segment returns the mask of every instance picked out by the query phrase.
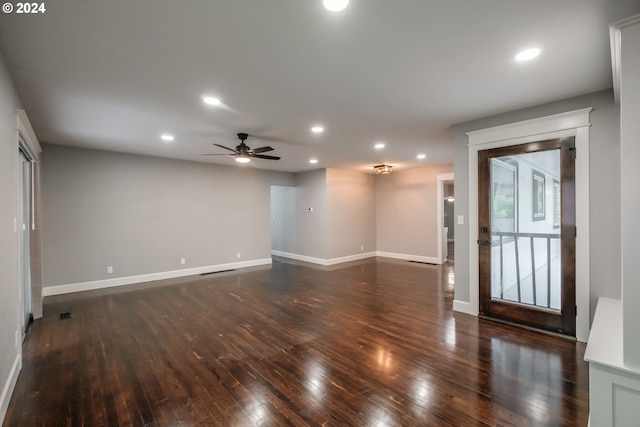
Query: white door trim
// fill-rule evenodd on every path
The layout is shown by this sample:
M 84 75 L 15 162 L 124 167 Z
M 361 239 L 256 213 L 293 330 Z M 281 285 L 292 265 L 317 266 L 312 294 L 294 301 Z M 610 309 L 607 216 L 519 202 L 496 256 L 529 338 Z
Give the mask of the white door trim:
M 454 301 L 454 310 L 478 316 L 479 308 L 479 275 L 478 268 L 479 258 L 477 241 L 478 235 L 478 152 L 482 150 L 570 136 L 575 136 L 577 155 L 575 167 L 576 181 L 576 222 L 578 233 L 576 244 L 576 304 L 578 309 L 576 321 L 576 336 L 579 341 L 587 342 L 589 331 L 590 281 L 589 266 L 589 117 L 592 107 L 578 110 L 466 133 L 468 137 L 469 221 L 469 301 Z

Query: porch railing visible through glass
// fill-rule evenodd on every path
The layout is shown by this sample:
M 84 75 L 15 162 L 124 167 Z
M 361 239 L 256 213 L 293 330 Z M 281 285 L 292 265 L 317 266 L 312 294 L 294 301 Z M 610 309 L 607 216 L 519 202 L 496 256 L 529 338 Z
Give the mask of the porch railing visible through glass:
M 560 235 L 543 233 L 501 232 L 495 231 L 491 233 L 492 285 L 491 295 L 493 299 L 501 299 L 560 311 L 561 303 L 561 264 Z

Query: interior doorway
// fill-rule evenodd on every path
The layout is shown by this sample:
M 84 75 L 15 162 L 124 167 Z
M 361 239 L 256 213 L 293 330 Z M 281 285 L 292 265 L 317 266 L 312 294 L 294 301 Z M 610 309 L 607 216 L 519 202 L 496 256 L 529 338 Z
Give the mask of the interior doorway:
M 454 194 L 454 173 L 437 174 L 437 194 L 436 198 L 437 208 L 437 225 L 439 229 L 436 234 L 438 247 L 437 252 L 438 264 L 444 264 L 448 260 L 452 262 L 454 258 L 454 240 L 456 222 L 454 205 L 455 201 Z
M 454 243 L 455 227 L 454 215 L 455 209 L 454 184 L 453 180 L 443 182 L 443 193 L 444 193 L 442 201 L 443 207 L 443 211 L 444 231 L 443 238 L 445 241 L 445 246 L 442 247 L 446 249 L 444 257 L 444 261 L 453 261 L 455 258 L 455 247 Z
M 34 228 L 35 223 L 34 210 L 34 182 L 33 175 L 34 171 L 33 164 L 34 160 L 26 147 L 21 143 L 19 147 L 19 162 L 20 180 L 19 178 L 20 215 L 18 223 L 19 238 L 20 280 L 20 293 L 21 331 L 23 340 L 33 318 L 32 299 L 31 254 L 31 232 Z

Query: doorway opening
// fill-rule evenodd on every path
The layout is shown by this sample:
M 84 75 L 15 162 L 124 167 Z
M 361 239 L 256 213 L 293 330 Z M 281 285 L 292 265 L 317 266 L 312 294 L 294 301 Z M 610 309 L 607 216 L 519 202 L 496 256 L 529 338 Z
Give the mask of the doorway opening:
M 454 239 L 455 233 L 454 208 L 455 204 L 454 191 L 454 173 L 437 174 L 437 195 L 436 202 L 438 207 L 437 214 L 437 220 L 438 232 L 436 233 L 438 246 L 437 251 L 438 264 L 443 264 L 449 261 L 452 263 L 454 258 Z
M 444 231 L 443 238 L 446 242 L 443 248 L 447 250 L 444 252 L 443 261 L 453 261 L 455 258 L 455 253 L 454 236 L 455 232 L 454 219 L 454 208 L 455 204 L 454 189 L 454 184 L 453 180 L 443 182 L 443 191 L 444 195 L 442 200 L 443 206 L 443 211 Z
M 35 228 L 34 203 L 34 181 L 33 176 L 34 170 L 33 165 L 34 159 L 25 146 L 24 142 L 20 138 L 19 153 L 19 198 L 20 215 L 18 221 L 19 243 L 20 277 L 20 299 L 21 327 L 22 339 L 25 338 L 28 328 L 33 319 L 32 298 L 31 261 L 31 233 Z

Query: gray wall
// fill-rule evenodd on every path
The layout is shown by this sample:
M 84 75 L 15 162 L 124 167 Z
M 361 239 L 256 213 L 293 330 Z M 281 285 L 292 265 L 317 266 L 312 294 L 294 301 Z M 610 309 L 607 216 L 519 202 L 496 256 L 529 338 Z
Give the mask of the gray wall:
M 375 251 L 375 181 L 373 175 L 359 172 L 335 169 L 324 169 L 296 174 L 297 187 L 272 187 L 272 249 L 292 254 L 323 259 L 323 260 L 354 255 L 364 252 Z
M 429 257 L 437 257 L 437 237 L 436 233 L 440 233 L 440 227 L 437 223 L 437 211 L 440 207 L 440 202 L 437 198 L 437 175 L 452 172 L 452 165 L 444 165 L 424 168 L 394 171 L 391 175 L 380 175 L 376 176 L 377 251 Z M 456 187 L 458 181 L 456 175 Z
M 19 312 L 20 308 L 19 298 L 20 290 L 18 271 L 18 235 L 14 231 L 14 218 L 18 218 L 18 142 L 16 128 L 16 109 L 21 108 L 20 102 L 14 88 L 12 79 L 8 72 L 4 58 L 0 56 L 0 217 L 0 282 L 0 389 L 4 388 L 8 381 L 12 366 L 19 352 L 14 343 L 16 332 L 20 330 Z M 0 424 L 4 412 L 0 412 Z M 7 405 L 9 400 L 0 403 Z
M 359 172 L 335 169 L 327 169 L 327 234 L 328 238 L 327 259 L 354 255 L 364 252 L 371 252 L 376 250 L 376 207 L 375 178 L 372 174 Z
M 291 253 L 297 253 L 297 243 L 296 228 L 297 230 L 296 204 L 297 188 L 285 186 L 271 186 L 271 249 L 277 251 Z
M 620 206 L 620 144 L 619 107 L 614 104 L 612 91 L 607 90 L 465 123 L 454 126 L 455 160 L 454 164 L 456 197 L 455 202 L 455 215 L 465 215 L 465 226 L 456 225 L 455 239 L 456 255 L 455 271 L 456 277 L 455 300 L 469 302 L 469 268 L 477 268 L 477 266 L 469 266 L 468 253 L 469 230 L 467 226 L 468 220 L 468 139 L 465 132 L 492 127 L 588 107 L 594 108 L 591 114 L 590 143 L 590 246 L 591 317 L 599 297 L 619 298 L 621 277 L 620 256 L 621 225 L 619 216 Z
M 242 261 L 270 258 L 270 184 L 293 184 L 293 175 L 239 167 L 210 165 L 201 163 L 50 145 L 44 145 L 42 162 L 44 287 L 131 276 Z M 107 274 L 107 266 L 113 266 L 113 274 Z M 186 258 L 186 265 L 180 265 L 180 258 Z
M 297 190 L 295 220 L 296 245 L 294 254 L 323 259 L 327 259 L 327 206 L 326 169 L 321 169 L 308 172 L 296 174 Z M 310 206 L 314 210 L 309 212 Z

